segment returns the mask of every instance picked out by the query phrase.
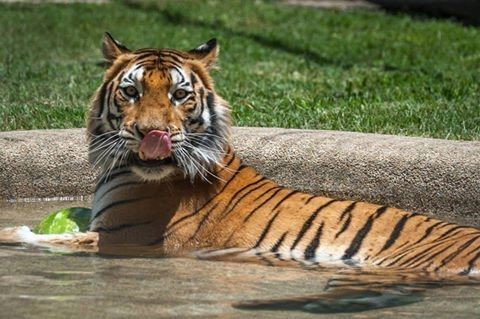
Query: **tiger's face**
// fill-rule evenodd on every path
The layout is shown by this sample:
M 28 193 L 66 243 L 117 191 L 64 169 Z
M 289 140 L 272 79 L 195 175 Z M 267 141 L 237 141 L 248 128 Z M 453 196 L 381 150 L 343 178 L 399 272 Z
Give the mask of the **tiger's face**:
M 90 141 L 90 162 L 99 167 L 107 174 L 117 168 L 126 166 L 145 180 L 163 180 L 170 177 L 183 176 L 192 180 L 198 177 L 208 179 L 211 170 L 223 157 L 230 133 L 230 118 L 228 104 L 215 93 L 209 71 L 214 63 L 218 53 L 218 47 L 215 38 L 188 52 L 166 49 L 145 49 L 130 51 L 106 33 L 103 42 L 103 52 L 108 66 L 104 79 L 93 100 L 88 126 Z

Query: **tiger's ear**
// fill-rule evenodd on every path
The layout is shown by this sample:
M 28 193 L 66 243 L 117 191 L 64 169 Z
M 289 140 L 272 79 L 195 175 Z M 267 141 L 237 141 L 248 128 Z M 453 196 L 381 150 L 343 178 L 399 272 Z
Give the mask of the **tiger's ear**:
M 130 50 L 118 41 L 113 38 L 108 32 L 105 32 L 103 36 L 102 43 L 102 51 L 105 61 L 107 65 L 108 66 L 112 65 L 115 60 L 121 55 L 130 52 Z
M 214 65 L 216 61 L 218 55 L 219 49 L 216 38 L 209 39 L 210 40 L 194 49 L 188 52 L 196 59 L 203 63 L 207 70 L 211 69 Z

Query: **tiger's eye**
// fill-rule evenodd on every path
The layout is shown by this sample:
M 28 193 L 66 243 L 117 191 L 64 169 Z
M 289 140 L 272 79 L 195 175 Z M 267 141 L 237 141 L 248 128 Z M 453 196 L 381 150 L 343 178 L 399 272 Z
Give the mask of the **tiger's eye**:
M 174 92 L 173 97 L 178 100 L 180 100 L 186 97 L 188 93 L 186 93 L 188 92 L 182 89 L 179 89 Z
M 137 89 L 133 86 L 127 86 L 129 87 L 125 87 L 123 90 L 126 95 L 130 97 L 135 97 L 139 94 L 138 93 Z

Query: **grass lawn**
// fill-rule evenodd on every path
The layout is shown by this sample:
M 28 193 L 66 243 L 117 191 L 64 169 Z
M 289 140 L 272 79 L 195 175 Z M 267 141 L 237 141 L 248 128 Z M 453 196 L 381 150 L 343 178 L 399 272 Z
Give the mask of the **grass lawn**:
M 480 29 L 462 26 L 448 21 L 422 20 L 403 15 L 393 15 L 371 11 L 335 12 L 285 6 L 275 1 L 209 1 L 165 1 L 117 2 L 105 5 L 38 5 L 0 4 L 0 130 L 79 127 L 84 126 L 84 114 L 91 96 L 100 82 L 103 70 L 96 64 L 101 61 L 100 42 L 103 31 L 109 31 L 130 48 L 149 47 L 168 47 L 190 49 L 212 37 L 218 37 L 221 47 L 220 70 L 214 73 L 218 91 L 231 103 L 236 125 L 288 127 L 370 132 L 471 140 L 480 140 Z

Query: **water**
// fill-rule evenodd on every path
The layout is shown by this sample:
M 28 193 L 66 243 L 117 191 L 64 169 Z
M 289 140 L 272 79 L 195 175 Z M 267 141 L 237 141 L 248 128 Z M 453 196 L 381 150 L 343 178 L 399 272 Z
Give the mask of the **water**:
M 480 286 L 471 281 L 458 285 L 432 282 L 424 278 L 420 282 L 406 283 L 404 277 L 385 274 L 370 274 L 342 269 L 302 269 L 288 264 L 284 267 L 269 267 L 260 263 L 200 260 L 189 258 L 146 258 L 103 256 L 83 254 L 67 254 L 20 246 L 0 246 L 0 318 L 130 318 L 136 316 L 147 318 L 171 317 L 186 318 L 280 318 L 319 318 L 478 318 L 480 314 Z M 0 203 L 0 227 L 19 225 L 33 226 L 47 213 L 60 208 L 75 206 L 89 206 L 84 202 L 38 202 L 34 203 Z

